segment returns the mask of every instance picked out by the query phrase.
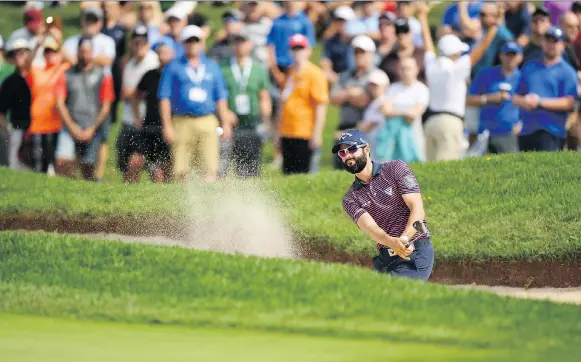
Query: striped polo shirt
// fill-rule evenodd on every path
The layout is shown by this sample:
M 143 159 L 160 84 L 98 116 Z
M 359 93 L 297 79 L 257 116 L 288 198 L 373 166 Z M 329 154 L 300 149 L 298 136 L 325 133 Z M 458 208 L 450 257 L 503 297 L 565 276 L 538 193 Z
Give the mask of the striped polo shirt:
M 366 211 L 373 218 L 379 227 L 392 237 L 400 237 L 407 225 L 410 211 L 401 195 L 412 193 L 420 193 L 420 188 L 413 172 L 405 162 L 400 160 L 394 160 L 382 163 L 373 162 L 372 178 L 366 183 L 357 178 L 343 198 L 342 206 L 355 223 Z M 427 228 L 425 220 L 422 220 L 426 228 L 426 233 L 417 233 L 409 240 L 412 241 L 429 238 L 430 234 Z M 376 243 L 377 250 L 388 247 Z

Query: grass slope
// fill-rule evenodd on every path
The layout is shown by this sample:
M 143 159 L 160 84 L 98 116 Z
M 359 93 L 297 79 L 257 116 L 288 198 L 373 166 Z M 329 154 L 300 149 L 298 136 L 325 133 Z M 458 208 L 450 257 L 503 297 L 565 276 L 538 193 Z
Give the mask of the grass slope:
M 497 156 L 459 161 L 418 164 L 411 165 L 421 185 L 429 226 L 432 232 L 438 259 L 484 260 L 489 258 L 512 259 L 543 259 L 552 258 L 571 259 L 581 256 L 581 209 L 577 206 L 581 197 L 580 182 L 581 155 L 577 153 L 540 153 Z M 127 217 L 141 218 L 154 217 L 179 218 L 200 208 L 190 202 L 181 185 L 128 185 L 98 184 L 47 177 L 38 174 L 18 173 L 0 167 L 0 193 L 4 196 L 0 201 L 0 214 L 47 214 L 88 220 Z M 332 243 L 337 249 L 358 253 L 372 253 L 372 242 L 347 218 L 341 207 L 341 198 L 351 183 L 353 177 L 346 172 L 326 171 L 318 175 L 283 177 L 276 176 L 264 180 L 264 190 L 274 196 L 295 232 L 311 243 Z M 245 187 L 219 183 L 212 185 L 196 185 L 196 191 L 210 195 L 224 187 Z
M 579 307 L 540 301 L 517 300 L 476 291 L 453 290 L 437 285 L 427 285 L 405 280 L 397 280 L 355 267 L 273 259 L 266 259 L 146 245 L 91 241 L 67 236 L 27 233 L 2 233 L 0 248 L 0 313 L 101 320 L 142 324 L 150 323 L 204 327 L 224 327 L 358 339 L 385 339 L 396 342 L 430 343 L 465 348 L 507 349 L 543 354 L 550 351 L 555 358 L 581 352 L 581 327 Z
M 249 331 L 179 328 L 180 327 L 127 325 L 98 322 L 82 322 L 58 319 L 8 315 L 2 315 L 0 319 L 0 350 L 4 359 L 13 362 L 28 362 L 37 361 L 52 362 L 71 361 L 100 362 L 105 360 L 111 362 L 203 361 L 208 362 L 234 360 L 241 362 L 279 361 L 328 362 L 334 361 L 353 362 L 365 359 L 395 358 L 399 361 L 415 361 L 419 358 L 427 358 L 431 361 L 530 361 L 534 355 L 521 355 L 505 350 L 460 348 L 455 346 L 440 346 L 417 343 L 395 343 L 387 341 L 318 337 Z

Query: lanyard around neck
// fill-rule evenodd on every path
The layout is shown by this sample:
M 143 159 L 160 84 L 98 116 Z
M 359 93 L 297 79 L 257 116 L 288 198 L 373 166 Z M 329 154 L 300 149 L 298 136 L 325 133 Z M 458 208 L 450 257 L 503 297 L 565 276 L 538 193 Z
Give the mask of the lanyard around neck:
M 234 57 L 231 60 L 231 69 L 234 77 L 239 87 L 239 92 L 244 93 L 248 84 L 249 79 L 252 67 L 252 59 L 250 58 L 247 59 L 245 67 L 241 70 L 239 65 Z

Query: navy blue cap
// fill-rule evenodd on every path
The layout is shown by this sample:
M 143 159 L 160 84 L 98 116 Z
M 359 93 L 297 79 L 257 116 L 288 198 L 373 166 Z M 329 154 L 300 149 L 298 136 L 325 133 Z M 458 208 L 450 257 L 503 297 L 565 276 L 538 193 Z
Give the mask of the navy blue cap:
M 504 44 L 501 49 L 501 54 L 502 52 L 504 54 L 513 52 L 511 53 L 521 54 L 522 52 L 522 48 L 518 43 L 514 42 L 508 42 Z
M 545 36 L 548 37 L 552 38 L 558 41 L 564 40 L 564 34 L 562 30 L 559 27 L 555 26 L 551 26 L 546 33 Z
M 356 129 L 349 129 L 344 131 L 336 142 L 332 149 L 332 153 L 337 153 L 339 150 L 341 145 L 346 144 L 350 146 L 357 145 L 368 145 L 367 138 L 364 132 Z
M 536 7 L 531 16 L 534 17 L 537 15 L 541 15 L 546 17 L 550 17 L 550 13 L 548 9 L 547 8 L 543 6 L 538 6 L 540 7 Z

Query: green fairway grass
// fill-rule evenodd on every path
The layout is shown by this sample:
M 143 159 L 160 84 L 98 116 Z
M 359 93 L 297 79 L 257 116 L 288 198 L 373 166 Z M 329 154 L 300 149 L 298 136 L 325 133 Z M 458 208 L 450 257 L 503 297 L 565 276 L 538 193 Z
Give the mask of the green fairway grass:
M 383 358 L 396 359 L 400 361 L 414 361 L 420 358 L 427 358 L 431 361 L 531 361 L 532 354 L 511 353 L 507 350 L 475 349 L 415 343 L 392 342 L 388 340 L 331 338 L 248 331 L 204 329 L 205 330 L 160 326 L 144 326 L 115 324 L 99 322 L 78 322 L 60 319 L 7 315 L 0 315 L 0 350 L 3 360 L 14 362 L 35 362 L 41 360 L 45 362 L 79 361 L 90 362 L 114 362 L 193 361 L 218 362 L 234 360 L 240 362 L 301 361 L 306 362 L 357 361 Z
M 505 155 L 458 161 L 418 164 L 411 165 L 418 178 L 423 194 L 428 224 L 438 260 L 537 259 L 554 259 L 571 260 L 581 255 L 581 210 L 578 205 L 581 198 L 581 154 L 573 152 Z M 39 174 L 19 173 L 0 167 L 0 214 L 50 215 L 87 221 L 129 219 L 178 219 L 204 212 L 199 205 L 192 203 L 181 185 L 163 185 L 141 184 L 137 185 L 101 184 L 47 177 Z M 373 251 L 373 242 L 357 228 L 342 210 L 341 199 L 354 177 L 346 172 L 325 171 L 317 175 L 306 175 L 287 177 L 275 176 L 256 182 L 276 201 L 293 231 L 303 242 L 318 245 L 330 243 L 339 250 L 371 255 Z M 194 187 L 196 193 L 212 195 L 226 187 L 245 187 L 242 181 L 239 186 L 220 183 L 211 185 L 199 184 Z
M 262 331 L 355 339 L 386 339 L 393 342 L 438 344 L 453 347 L 522 351 L 543 354 L 549 351 L 555 356 L 567 356 L 573 352 L 581 352 L 581 324 L 578 306 L 560 305 L 549 302 L 512 299 L 482 292 L 450 289 L 446 287 L 393 278 L 351 266 L 229 255 L 185 249 L 113 242 L 96 242 L 69 236 L 34 233 L 0 233 L 0 313 L 121 322 L 135 324 L 158 324 L 195 327 L 249 329 Z

